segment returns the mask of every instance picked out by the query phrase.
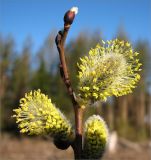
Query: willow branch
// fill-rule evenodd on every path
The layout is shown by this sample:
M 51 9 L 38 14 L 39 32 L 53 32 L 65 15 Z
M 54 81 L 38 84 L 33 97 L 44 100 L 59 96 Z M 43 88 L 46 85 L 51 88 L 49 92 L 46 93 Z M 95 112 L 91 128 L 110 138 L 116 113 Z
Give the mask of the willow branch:
M 65 43 L 68 33 L 69 30 L 74 18 L 75 14 L 75 13 L 70 10 L 71 11 L 66 12 L 65 16 L 64 17 L 64 27 L 62 31 L 59 31 L 57 37 L 56 35 L 56 40 L 55 40 L 57 48 L 59 53 L 60 61 L 60 74 L 63 81 L 67 89 L 69 95 L 72 102 L 75 114 L 75 124 L 76 128 L 75 129 L 76 133 L 76 137 L 74 142 L 72 145 L 75 155 L 75 159 L 79 159 L 81 158 L 82 148 L 82 124 L 83 110 L 80 106 L 77 101 L 73 90 L 72 87 L 68 72 L 68 70 L 65 57 L 64 47 Z
M 68 31 L 70 27 L 68 24 L 68 26 L 64 26 L 64 30 L 63 31 L 59 31 L 57 36 L 56 39 L 56 43 L 59 54 L 60 60 L 60 66 L 59 64 L 60 70 L 60 74 L 64 82 L 64 83 L 66 86 L 68 93 L 69 94 L 73 104 L 75 105 L 73 106 L 78 105 L 75 97 L 74 94 L 71 84 L 69 77 L 68 70 L 66 63 L 64 51 L 64 46 L 67 34 L 68 34 Z

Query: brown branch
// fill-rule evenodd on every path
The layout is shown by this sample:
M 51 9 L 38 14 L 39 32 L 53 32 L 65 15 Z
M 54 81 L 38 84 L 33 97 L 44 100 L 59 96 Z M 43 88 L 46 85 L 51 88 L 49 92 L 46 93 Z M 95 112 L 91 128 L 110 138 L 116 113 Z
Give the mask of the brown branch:
M 60 60 L 60 73 L 63 81 L 66 86 L 68 93 L 72 102 L 75 114 L 75 134 L 76 136 L 73 144 L 72 145 L 74 151 L 75 159 L 81 159 L 82 147 L 82 126 L 83 110 L 80 106 L 77 101 L 73 90 L 71 84 L 68 72 L 68 68 L 67 67 L 65 58 L 64 47 L 67 35 L 73 20 L 75 15 L 69 11 L 67 12 L 66 13 L 64 19 L 65 24 L 64 25 L 64 29 L 61 31 L 59 31 L 57 36 L 56 37 L 56 43 L 59 54 Z M 70 20 L 70 23 L 68 23 L 69 20 Z M 69 16 L 67 15 L 70 14 Z M 69 19 L 67 18 L 71 18 Z M 68 21 L 66 21 L 67 19 Z

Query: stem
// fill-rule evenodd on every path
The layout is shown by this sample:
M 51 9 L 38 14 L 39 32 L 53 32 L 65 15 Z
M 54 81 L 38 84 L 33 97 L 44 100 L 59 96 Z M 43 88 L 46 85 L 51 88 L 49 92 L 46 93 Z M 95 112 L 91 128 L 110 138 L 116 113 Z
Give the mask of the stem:
M 70 28 L 70 25 L 65 23 L 63 31 L 59 31 L 57 36 L 56 37 L 56 43 L 59 54 L 60 60 L 60 73 L 63 81 L 66 86 L 67 90 L 73 105 L 75 116 L 75 134 L 76 136 L 74 141 L 72 145 L 72 147 L 74 151 L 75 159 L 81 159 L 82 149 L 82 124 L 83 112 L 83 108 L 81 108 L 77 101 L 73 91 L 69 77 L 68 70 L 66 63 L 64 51 L 64 46 L 67 35 Z
M 75 159 L 81 159 L 82 147 L 82 125 L 83 113 L 83 109 L 77 106 L 74 111 L 75 111 L 75 117 L 76 131 L 76 136 L 75 141 L 73 145 L 73 147 Z

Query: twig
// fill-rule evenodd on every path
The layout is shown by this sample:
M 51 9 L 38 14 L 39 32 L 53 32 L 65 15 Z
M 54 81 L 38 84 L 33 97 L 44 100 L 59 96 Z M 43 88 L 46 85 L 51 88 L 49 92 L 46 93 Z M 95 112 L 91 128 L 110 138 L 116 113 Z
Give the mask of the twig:
M 75 14 L 71 9 L 70 11 L 66 12 L 64 19 L 64 29 L 61 31 L 59 31 L 57 36 L 56 37 L 56 45 L 59 53 L 60 61 L 60 73 L 63 81 L 66 86 L 67 90 L 73 105 L 75 116 L 75 134 L 76 136 L 74 141 L 72 145 L 74 151 L 75 159 L 81 159 L 82 147 L 82 126 L 83 110 L 78 103 L 74 94 L 74 92 L 72 88 L 68 72 L 68 69 L 66 63 L 64 51 L 64 47 L 67 35 L 74 18 Z

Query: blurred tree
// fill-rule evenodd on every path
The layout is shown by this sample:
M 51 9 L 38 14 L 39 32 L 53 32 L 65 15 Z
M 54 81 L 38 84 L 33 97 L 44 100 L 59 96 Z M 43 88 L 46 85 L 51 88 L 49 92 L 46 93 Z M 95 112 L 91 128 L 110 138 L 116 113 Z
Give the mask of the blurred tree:
M 140 41 L 140 40 L 136 43 L 135 48 L 135 50 L 140 53 L 139 58 L 142 64 L 141 79 L 139 84 L 140 84 L 137 88 L 135 94 L 134 93 L 135 99 L 135 103 L 137 107 L 135 113 L 136 111 L 136 117 L 135 122 L 136 128 L 138 132 L 137 133 L 138 138 L 139 136 L 146 137 L 146 132 L 145 117 L 150 113 L 146 111 L 149 110 L 149 105 L 147 105 L 146 100 L 147 102 L 147 97 L 148 87 L 149 89 L 148 83 L 146 83 L 150 76 L 151 76 L 150 71 L 150 64 L 151 56 L 149 52 L 149 44 L 145 41 Z
M 11 77 L 11 69 L 12 65 L 13 57 L 15 53 L 14 48 L 14 40 L 10 37 L 6 38 L 6 41 L 1 35 L 0 37 L 0 77 L 1 81 L 0 86 L 0 92 L 1 102 L 4 103 L 4 101 L 3 100 L 6 95 L 6 91 L 8 86 L 10 75 Z
M 59 61 L 59 60 L 58 56 L 59 57 L 56 46 L 54 40 L 55 42 L 55 37 L 57 33 L 54 29 L 45 40 L 39 52 L 43 52 L 43 57 L 45 64 L 46 69 L 50 72 L 53 73 L 55 73 L 57 70 L 57 65 Z
M 121 97 L 117 97 L 119 98 L 114 97 L 114 115 L 115 113 L 114 125 L 115 129 L 116 129 L 122 132 L 123 135 L 124 133 L 126 128 L 127 128 L 128 122 L 128 103 L 127 105 L 128 98 L 127 96 L 123 96 Z M 126 41 L 128 41 L 128 38 L 123 24 L 120 24 L 116 35 L 115 37 L 118 39 Z M 125 127 L 123 127 L 124 125 Z
M 14 47 L 14 41 L 12 37 L 10 37 L 10 36 L 5 39 L 0 34 L 0 99 L 1 103 L 0 104 L 0 127 L 3 128 L 4 126 L 3 120 L 6 116 L 5 115 L 5 110 L 7 110 L 8 109 L 7 104 L 11 104 L 8 102 L 10 102 L 8 89 L 9 89 L 9 84 L 12 82 L 10 81 L 11 75 L 11 70 L 12 66 L 13 58 L 15 54 Z
M 116 36 L 115 34 L 115 38 L 119 39 L 120 40 L 128 41 L 129 39 L 127 34 L 125 30 L 124 24 L 122 23 L 121 23 L 118 28 L 117 31 Z
M 33 77 L 32 75 L 31 85 L 32 89 L 41 89 L 42 91 L 43 92 L 47 94 L 51 93 L 50 92 L 50 80 L 51 80 L 50 76 L 50 72 L 49 72 L 47 68 L 46 70 L 46 64 L 44 58 L 44 53 L 42 49 L 41 51 L 39 51 L 38 55 L 39 65 L 37 70 L 35 71 L 33 71 Z
M 14 60 L 12 65 L 12 69 L 11 74 L 12 74 L 10 80 L 9 87 L 10 88 L 6 91 L 10 93 L 8 98 L 10 99 L 10 103 L 5 106 L 8 109 L 6 113 L 5 114 L 6 119 L 4 121 L 5 124 L 7 129 L 11 129 L 15 128 L 15 126 L 14 122 L 12 118 L 10 118 L 12 115 L 13 114 L 12 111 L 14 108 L 18 107 L 19 103 L 19 101 L 18 100 L 23 97 L 26 91 L 29 90 L 30 84 L 30 76 L 31 72 L 30 63 L 31 47 L 30 43 L 26 43 L 28 42 L 26 41 L 22 51 L 20 54 L 21 55 L 16 56 Z

